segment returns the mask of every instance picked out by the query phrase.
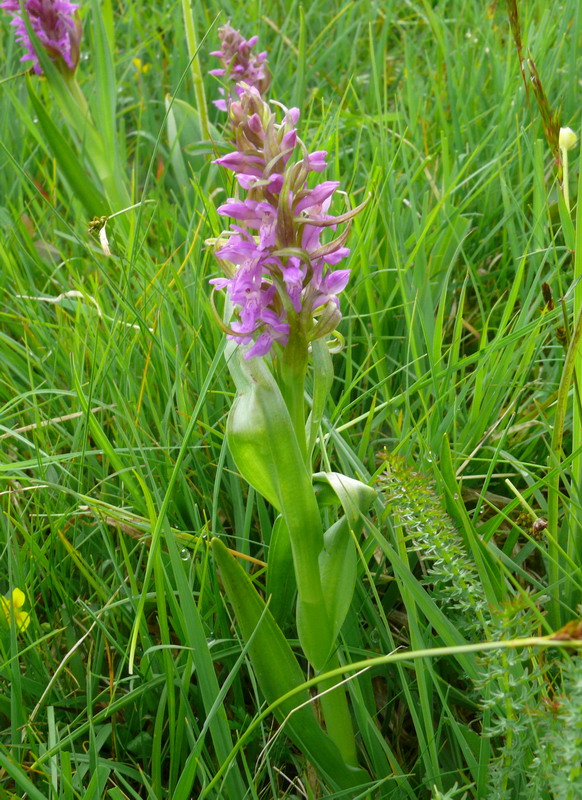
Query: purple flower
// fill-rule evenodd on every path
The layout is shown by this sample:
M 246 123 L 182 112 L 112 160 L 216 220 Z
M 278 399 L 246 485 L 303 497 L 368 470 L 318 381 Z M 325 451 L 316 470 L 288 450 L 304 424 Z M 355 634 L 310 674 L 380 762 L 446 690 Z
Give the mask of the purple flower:
M 305 210 L 314 208 L 319 209 L 323 209 L 323 203 L 329 199 L 340 185 L 338 181 L 325 181 L 312 190 L 299 193 L 298 198 L 294 206 L 294 211 L 297 213 Z
M 234 151 L 223 156 L 217 159 L 212 162 L 238 173 L 244 173 L 254 175 L 258 177 L 262 176 L 265 166 L 264 160 L 261 156 L 242 153 L 238 151 Z
M 265 249 L 275 245 L 277 228 L 277 209 L 269 203 L 250 200 L 242 202 L 231 199 L 216 210 L 221 215 L 244 221 L 249 227 L 259 230 L 260 248 Z
M 43 47 L 55 62 L 70 71 L 74 71 L 79 61 L 79 48 L 82 30 L 80 21 L 76 12 L 79 6 L 66 0 L 23 0 L 23 7 L 31 27 Z M 24 62 L 31 61 L 35 74 L 42 74 L 42 69 L 21 13 L 20 0 L 5 0 L 0 4 L 0 8 L 14 16 L 10 24 L 16 28 L 16 39 L 23 45 L 27 52 L 20 60 Z
M 254 345 L 245 354 L 246 359 L 256 356 L 262 356 L 267 355 L 276 341 L 284 347 L 287 342 L 289 331 L 289 325 L 285 322 L 273 312 L 266 310 L 263 314 L 263 318 L 267 325 L 265 330 L 258 336 Z
M 220 59 L 222 67 L 211 70 L 209 74 L 228 79 L 233 85 L 232 95 L 228 97 L 224 89 L 219 90 L 223 98 L 212 102 L 221 110 L 228 111 L 228 102 L 242 95 L 243 91 L 239 84 L 244 83 L 250 86 L 256 87 L 261 95 L 267 91 L 270 83 L 270 74 L 266 63 L 267 51 L 256 54 L 251 51 L 259 39 L 255 35 L 246 41 L 240 33 L 228 23 L 218 30 L 221 45 L 221 49 L 210 54 Z
M 325 160 L 327 153 L 326 151 L 316 151 L 308 156 L 309 163 L 310 165 L 310 169 L 316 172 L 322 172 L 326 168 L 327 164 Z
M 216 254 L 228 277 L 212 279 L 212 285 L 228 293 L 235 311 L 228 336 L 249 347 L 243 357 L 265 356 L 275 347 L 285 347 L 292 335 L 299 334 L 304 342 L 324 337 L 334 330 L 341 318 L 338 296 L 348 284 L 350 269 L 333 270 L 350 252 L 345 245 L 351 220 L 364 205 L 336 217 L 329 212 L 339 181 L 325 181 L 310 187 L 312 176 L 325 170 L 327 153 L 323 150 L 309 153 L 297 135 L 298 109 L 287 109 L 277 103 L 284 113 L 281 123 L 255 84 L 242 82 L 237 85 L 237 98 L 230 101 L 228 108 L 235 148 L 214 162 L 234 173 L 243 196 L 229 199 L 217 209 L 220 215 L 236 220 L 228 234 L 224 234 Z M 336 227 L 346 225 L 338 235 Z M 250 47 L 251 39 L 242 46 Z

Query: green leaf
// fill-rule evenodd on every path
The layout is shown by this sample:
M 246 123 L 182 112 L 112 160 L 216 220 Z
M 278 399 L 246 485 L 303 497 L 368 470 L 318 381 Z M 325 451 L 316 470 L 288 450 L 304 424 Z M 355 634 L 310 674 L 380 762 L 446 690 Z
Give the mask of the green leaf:
M 320 554 L 319 561 L 322 586 L 326 607 L 333 629 L 333 636 L 335 640 L 348 612 L 354 593 L 357 576 L 358 559 L 354 540 L 347 517 L 344 516 L 328 529 L 324 535 L 324 548 Z
M 340 503 L 352 526 L 358 526 L 363 516 L 368 510 L 376 498 L 376 491 L 371 487 L 357 480 L 336 472 L 320 472 L 313 475 L 314 488 L 320 505 L 334 505 Z
M 97 768 L 93 773 L 84 793 L 84 800 L 100 800 L 103 796 L 103 792 L 107 783 L 111 770 L 106 764 L 100 763 Z
M 106 30 L 100 5 L 96 0 L 92 1 L 92 26 L 93 42 L 92 53 L 95 60 L 96 82 L 95 105 L 93 109 L 93 117 L 99 134 L 101 146 L 92 155 L 109 200 L 116 211 L 128 206 L 132 203 L 126 180 L 125 171 L 122 166 L 119 150 L 119 140 L 116 122 L 117 88 L 111 43 Z
M 273 526 L 267 564 L 267 572 L 266 593 L 270 600 L 270 611 L 281 626 L 288 621 L 293 609 L 296 592 L 296 583 L 293 566 L 293 559 L 291 542 L 287 525 L 281 514 L 275 521 Z
M 277 466 L 274 462 L 270 438 L 270 429 L 265 414 L 264 406 L 257 396 L 260 390 L 258 386 L 250 384 L 247 390 L 241 393 L 236 397 L 229 414 L 227 426 L 228 444 L 236 466 L 248 483 L 252 486 L 272 505 L 281 512 L 281 501 L 278 481 Z M 290 421 L 287 423 L 284 413 L 278 423 L 283 436 L 294 436 Z
M 247 642 L 252 639 L 249 649 L 249 653 L 258 684 L 267 701 L 272 703 L 294 688 L 304 683 L 304 675 L 288 643 L 269 610 L 242 568 L 218 539 L 213 539 L 212 548 L 229 600 L 234 609 L 243 638 Z M 352 788 L 367 783 L 370 777 L 363 770 L 346 766 L 336 746 L 319 725 L 311 705 L 308 692 L 304 691 L 281 703 L 276 713 L 280 722 L 284 723 L 286 733 L 312 763 L 329 784 L 339 790 Z
M 47 796 L 38 790 L 30 780 L 22 769 L 3 752 L 4 748 L 0 752 L 0 766 L 14 782 L 16 786 L 20 788 L 32 800 L 47 800 Z
M 172 104 L 172 99 L 170 95 L 166 95 L 165 100 L 165 104 L 167 116 L 167 130 L 170 147 L 170 156 L 174 172 L 179 184 L 182 188 L 183 192 L 187 192 L 189 186 L 187 169 L 180 141 L 178 123 L 174 107 L 172 107 L 177 101 Z
M 346 514 L 324 533 L 324 547 L 319 557 L 319 562 L 323 593 L 335 640 L 348 612 L 352 600 L 357 578 L 358 562 L 354 535 L 361 530 L 363 517 L 376 497 L 376 491 L 362 482 L 337 473 L 317 473 L 313 476 L 317 495 L 320 505 L 335 505 L 339 502 Z
M 92 0 L 92 35 L 93 41 L 92 54 L 95 63 L 96 81 L 95 103 L 94 110 L 96 105 L 95 121 L 106 149 L 110 156 L 112 163 L 117 161 L 117 136 L 115 115 L 116 115 L 117 92 L 115 74 L 110 44 L 97 0 Z
M 31 102 L 47 143 L 55 158 L 60 169 L 73 193 L 86 209 L 88 217 L 105 215 L 109 210 L 108 204 L 101 193 L 95 186 L 83 165 L 55 125 L 46 111 L 45 106 L 35 92 L 31 81 L 28 81 L 28 89 Z

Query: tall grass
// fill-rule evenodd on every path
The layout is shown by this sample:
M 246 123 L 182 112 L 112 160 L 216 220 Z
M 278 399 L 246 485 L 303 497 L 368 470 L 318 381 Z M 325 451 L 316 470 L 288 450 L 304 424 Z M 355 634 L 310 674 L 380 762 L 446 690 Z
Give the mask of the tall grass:
M 574 362 L 574 267 L 571 243 L 582 236 L 574 187 L 572 221 L 559 212 L 560 189 L 535 103 L 528 103 L 504 3 L 409 2 L 193 4 L 192 31 L 184 30 L 184 3 L 83 4 L 84 54 L 77 76 L 114 170 L 106 183 L 81 133 L 64 117 L 46 82 L 23 77 L 6 18 L 3 22 L 0 135 L 0 438 L 0 591 L 23 588 L 33 617 L 27 630 L 0 629 L 0 796 L 47 799 L 336 797 L 262 709 L 260 693 L 207 543 L 215 535 L 245 557 L 248 573 L 260 587 L 274 519 L 263 500 L 241 482 L 225 444 L 225 420 L 234 390 L 221 357 L 223 335 L 214 322 L 207 282 L 217 269 L 205 243 L 223 227 L 214 210 L 229 189 L 215 165 L 190 65 L 197 43 L 207 101 L 217 95 L 216 81 L 207 76 L 218 23 L 227 19 L 270 51 L 273 99 L 300 106 L 307 144 L 331 152 L 327 178 L 341 180 L 355 206 L 369 191 L 373 199 L 352 228 L 351 287 L 343 299 L 345 348 L 335 358 L 336 374 L 316 448 L 322 469 L 336 469 L 377 486 L 378 500 L 360 547 L 360 571 L 354 601 L 342 630 L 341 665 L 403 651 L 411 656 L 379 662 L 347 682 L 361 759 L 371 777 L 360 798 L 530 798 L 572 800 L 582 796 L 580 660 L 575 649 L 532 647 L 479 650 L 479 642 L 546 635 L 581 615 L 579 438 L 573 424 L 576 396 L 563 371 Z M 578 2 L 566 0 L 558 11 L 540 0 L 520 4 L 522 46 L 532 54 L 552 110 L 561 109 L 560 124 L 579 128 L 582 22 Z M 89 219 L 137 205 L 106 223 L 111 258 L 87 231 Z M 220 142 L 221 115 L 208 105 L 210 132 Z M 578 184 L 579 155 L 570 152 L 570 186 Z M 129 669 L 130 641 L 138 610 L 133 671 Z M 414 654 L 440 647 L 438 656 Z M 554 303 L 541 294 L 546 282 Z

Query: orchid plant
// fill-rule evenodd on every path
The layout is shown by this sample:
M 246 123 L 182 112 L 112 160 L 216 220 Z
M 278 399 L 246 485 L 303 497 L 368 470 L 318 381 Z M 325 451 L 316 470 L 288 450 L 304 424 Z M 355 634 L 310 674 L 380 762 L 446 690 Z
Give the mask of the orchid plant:
M 224 314 L 216 316 L 227 337 L 225 356 L 238 393 L 228 417 L 227 437 L 231 455 L 242 477 L 274 507 L 275 519 L 268 547 L 265 601 L 247 574 L 219 539 L 212 540 L 213 551 L 263 693 L 269 704 L 293 693 L 277 707 L 286 731 L 330 786 L 348 792 L 369 782 L 369 775 L 360 767 L 346 690 L 324 674 L 340 667 L 337 639 L 352 601 L 358 570 L 357 539 L 376 492 L 356 479 L 333 472 L 314 472 L 314 454 L 333 375 L 331 351 L 341 339 L 336 329 L 342 317 L 339 298 L 350 278 L 350 269 L 339 266 L 350 254 L 346 245 L 352 220 L 365 204 L 333 214 L 332 205 L 339 195 L 340 182 L 318 179 L 326 168 L 326 151 L 310 151 L 298 135 L 300 111 L 266 99 L 271 79 L 265 52 L 255 53 L 256 37 L 247 40 L 228 24 L 220 29 L 219 67 L 211 72 L 224 83 L 215 105 L 228 115 L 225 127 L 234 148 L 214 161 L 235 175 L 236 194 L 217 209 L 233 223 L 214 241 L 214 252 L 223 274 L 211 280 L 213 296 L 224 293 Z M 75 77 L 82 37 L 77 5 L 63 0 L 4 0 L 0 7 L 10 13 L 31 70 L 27 80 L 32 103 L 55 148 L 63 147 L 37 93 L 34 77 L 43 74 L 67 121 L 72 138 L 83 142 L 86 164 L 104 195 L 83 188 L 82 169 L 67 170 L 68 154 L 60 160 L 68 180 L 93 211 L 101 214 L 130 204 L 116 147 L 115 115 L 92 114 Z M 305 681 L 304 672 L 285 634 L 298 641 L 312 671 L 321 676 L 319 700 L 324 726 L 314 712 L 307 690 L 297 691 Z M 91 19 L 99 59 L 107 66 L 111 59 L 111 48 L 94 0 Z M 100 111 L 115 109 L 114 83 L 97 90 Z M 313 389 L 307 412 L 305 379 L 311 368 Z M 213 780 L 218 781 L 229 766 L 226 762 Z
M 225 275 L 211 280 L 213 290 L 226 292 L 225 312 L 220 322 L 227 337 L 226 358 L 238 391 L 227 424 L 228 445 L 240 474 L 274 507 L 277 516 L 268 550 L 265 604 L 246 574 L 218 539 L 212 546 L 243 635 L 248 642 L 258 682 L 270 703 L 305 680 L 283 632 L 295 605 L 296 629 L 302 650 L 317 675 L 338 666 L 337 639 L 352 599 L 357 573 L 356 535 L 361 531 L 365 514 L 376 496 L 373 489 L 350 477 L 331 472 L 313 474 L 313 452 L 333 374 L 328 340 L 341 320 L 339 295 L 348 283 L 350 269 L 334 269 L 350 254 L 346 245 L 351 221 L 366 203 L 337 215 L 329 212 L 340 183 L 333 181 L 312 182 L 326 168 L 326 151 L 309 151 L 298 135 L 299 109 L 268 102 L 264 95 L 270 81 L 264 53 L 253 55 L 256 36 L 247 41 L 228 24 L 219 30 L 221 67 L 212 73 L 227 79 L 217 106 L 227 112 L 234 149 L 214 161 L 235 175 L 238 194 L 219 207 L 218 213 L 235 221 L 215 242 L 215 256 Z M 334 785 L 345 789 L 366 783 L 367 775 L 358 765 L 354 734 L 345 691 L 322 679 L 320 701 L 327 732 L 322 731 L 310 706 L 296 709 L 308 700 L 300 695 L 280 708 L 284 716 L 296 710 L 287 726 L 289 734 Z M 325 531 L 322 521 L 323 506 L 341 507 L 343 514 Z M 305 378 L 311 361 L 314 392 L 308 416 L 305 407 Z

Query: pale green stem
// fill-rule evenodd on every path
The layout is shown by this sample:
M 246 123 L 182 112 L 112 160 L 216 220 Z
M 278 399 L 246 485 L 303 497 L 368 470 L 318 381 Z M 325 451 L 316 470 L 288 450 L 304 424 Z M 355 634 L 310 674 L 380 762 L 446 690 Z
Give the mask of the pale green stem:
M 320 703 L 328 733 L 337 746 L 344 761 L 351 766 L 358 767 L 357 751 L 351 716 L 348 705 L 345 687 L 341 685 L 342 681 L 338 678 L 326 679 L 317 684 L 320 695 Z M 336 670 L 340 668 L 338 656 L 335 652 L 330 658 L 326 666 L 327 670 Z
M 287 375 L 281 381 L 280 388 L 291 418 L 299 447 L 303 458 L 309 470 L 310 466 L 307 462 L 307 443 L 305 427 L 304 376 L 300 375 L 291 376 Z
M 563 173 L 562 187 L 565 206 L 568 213 L 570 213 L 569 183 L 568 166 L 568 148 L 561 148 L 562 165 Z
M 300 328 L 292 331 L 279 369 L 279 385 L 289 411 L 300 450 L 310 476 L 313 471 L 307 441 L 305 414 L 304 386 L 307 363 L 307 345 L 305 337 Z M 328 733 L 336 744 L 345 762 L 353 766 L 358 766 L 357 753 L 351 717 L 344 688 L 332 689 L 339 682 L 333 679 L 324 681 L 317 686 L 322 693 L 320 702 Z M 323 630 L 328 624 L 325 607 L 319 607 L 311 612 L 317 616 L 312 621 Z M 330 658 L 326 666 L 337 668 L 340 663 L 336 652 Z M 310 565 L 319 578 L 319 562 Z M 298 587 L 304 576 L 296 575 Z M 288 527 L 292 521 L 287 520 Z M 293 541 L 293 533 L 289 530 Z
M 296 329 L 292 328 L 288 343 L 285 348 L 278 371 L 278 383 L 289 412 L 301 453 L 309 473 L 313 472 L 308 452 L 306 429 L 305 400 L 305 379 L 308 355 L 305 335 L 300 328 Z
M 65 81 L 70 93 L 81 112 L 81 114 L 86 123 L 94 127 L 93 121 L 92 121 L 89 107 L 85 97 L 74 75 L 65 75 Z
M 581 358 L 579 351 L 582 344 L 582 307 L 575 318 L 575 326 L 565 359 L 558 392 L 548 467 L 554 471 L 548 485 L 548 562 L 549 589 L 552 601 L 549 611 L 549 619 L 552 626 L 557 628 L 561 624 L 560 603 L 562 596 L 559 585 L 560 577 L 559 548 L 559 515 L 558 511 L 560 474 L 559 466 L 563 455 L 562 448 L 569 393 L 576 364 L 580 364 Z M 570 541 L 567 550 L 571 553 Z M 576 403 L 573 410 L 576 414 Z
M 307 443 L 305 407 L 305 380 L 308 358 L 308 344 L 303 328 L 299 325 L 292 325 L 289 339 L 277 367 L 277 382 L 288 410 L 309 483 L 300 495 L 300 483 L 297 475 L 290 475 L 284 495 L 289 498 L 283 505 L 282 509 L 288 529 L 292 547 L 298 593 L 297 620 L 299 637 L 305 653 L 315 669 L 321 670 L 332 648 L 331 627 L 322 592 L 319 557 L 323 544 L 323 533 L 320 514 L 311 480 L 313 469 Z M 338 703 L 346 703 L 345 695 L 342 700 L 331 699 L 330 704 L 336 714 Z M 298 500 L 304 507 L 299 511 L 296 507 Z M 316 664 L 310 653 L 319 658 Z
M 201 133 L 204 140 L 211 140 L 210 134 L 209 121 L 202 74 L 200 63 L 197 53 L 198 49 L 198 45 L 192 7 L 190 0 L 182 0 L 182 7 L 185 30 L 189 57 L 191 61 L 191 67 L 194 90 L 199 117 L 200 121 Z
M 569 554 L 577 564 L 581 563 L 582 555 L 582 522 L 580 508 L 582 504 L 582 452 L 573 456 L 572 467 L 573 499 L 571 506 L 571 518 L 572 522 L 567 549 Z M 579 172 L 578 185 L 578 200 L 576 214 L 576 232 L 574 262 L 574 320 L 578 320 L 582 312 L 582 168 Z M 579 343 L 574 352 L 574 368 L 575 400 L 573 404 L 573 440 L 572 445 L 574 454 L 582 449 L 582 417 L 579 400 L 582 396 L 582 348 Z M 564 199 L 569 213 L 567 150 L 563 154 L 564 160 Z M 580 600 L 579 596 L 573 599 L 573 608 Z

